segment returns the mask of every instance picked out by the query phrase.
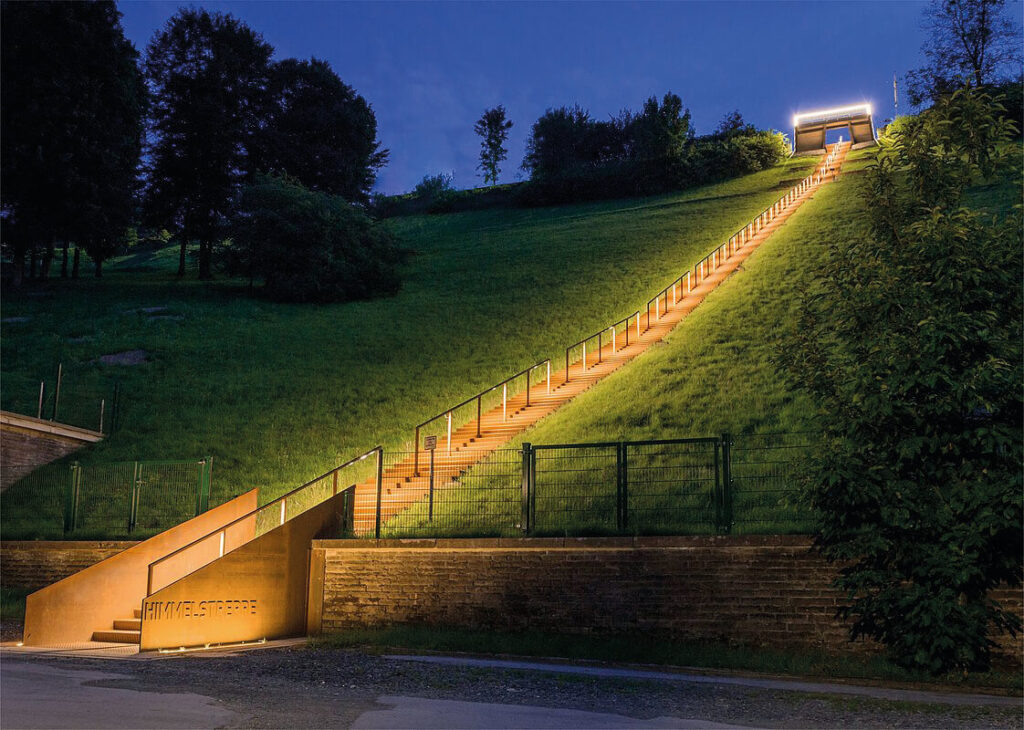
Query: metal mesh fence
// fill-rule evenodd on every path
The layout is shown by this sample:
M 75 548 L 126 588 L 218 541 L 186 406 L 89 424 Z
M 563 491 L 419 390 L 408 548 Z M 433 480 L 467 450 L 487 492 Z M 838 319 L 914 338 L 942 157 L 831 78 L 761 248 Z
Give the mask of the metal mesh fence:
M 716 489 L 722 478 L 720 445 L 714 438 L 680 442 L 624 444 L 626 507 L 623 529 L 627 531 L 648 534 L 670 533 L 679 534 L 701 534 L 715 531 L 722 518 L 720 508 L 716 508 Z
M 509 536 L 522 534 L 523 516 L 521 451 L 514 449 L 501 449 L 489 452 L 460 451 L 449 456 L 443 450 L 421 457 L 418 477 L 406 466 L 412 453 L 394 452 L 386 455 L 381 500 L 381 537 L 484 536 Z
M 53 464 L 37 469 L 4 492 L 0 503 L 4 512 L 5 533 L 12 536 L 54 537 L 63 534 L 73 534 L 77 537 L 144 537 L 157 533 L 192 517 L 208 508 L 212 469 L 212 459 L 195 461 L 141 461 L 91 465 Z
M 532 464 L 533 478 L 531 509 L 534 518 L 530 526 L 535 534 L 563 534 L 570 531 L 576 534 L 610 534 L 619 530 L 617 478 L 618 444 L 596 444 L 555 447 L 536 447 Z
M 803 480 L 807 472 L 806 464 L 813 441 L 813 434 L 808 432 L 752 435 L 734 439 L 731 448 L 732 506 L 733 514 L 732 521 L 733 531 L 739 533 L 784 534 L 809 532 L 813 530 L 813 516 L 810 508 L 804 499 Z

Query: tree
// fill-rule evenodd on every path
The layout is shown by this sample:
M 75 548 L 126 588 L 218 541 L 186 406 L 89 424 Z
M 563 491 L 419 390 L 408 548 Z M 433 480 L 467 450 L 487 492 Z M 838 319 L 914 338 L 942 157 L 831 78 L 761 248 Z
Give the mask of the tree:
M 661 105 L 654 96 L 647 99 L 640 114 L 632 118 L 626 132 L 631 141 L 632 155 L 635 159 L 678 162 L 682 159 L 686 142 L 692 134 L 689 110 L 684 110 L 679 96 L 669 92 L 664 95 Z
M 362 299 L 395 293 L 399 287 L 398 265 L 401 259 L 401 252 L 389 231 L 340 197 L 308 190 L 296 181 L 286 178 L 261 174 L 241 190 L 234 213 L 229 244 L 225 253 L 228 269 L 234 273 L 247 273 L 251 279 L 261 279 L 267 296 L 278 301 L 307 302 L 329 302 Z
M 379 145 L 375 116 L 369 104 L 349 86 L 343 83 L 327 62 L 313 58 L 309 62 L 286 58 L 270 67 L 267 116 L 259 141 L 255 166 L 261 170 L 287 174 L 311 189 L 341 196 L 350 201 L 366 203 L 378 171 L 386 162 L 389 153 Z
M 523 169 L 529 171 L 532 177 L 546 177 L 563 173 L 574 167 L 596 162 L 599 156 L 593 146 L 593 123 L 588 112 L 576 105 L 547 110 L 533 125 L 522 165 Z
M 911 103 L 915 106 L 934 101 L 964 84 L 977 88 L 998 83 L 1019 74 L 1021 61 L 1020 46 L 1020 29 L 1005 14 L 1005 0 L 934 0 L 925 10 L 924 29 L 929 36 L 921 48 L 929 62 L 926 66 L 910 72 L 907 76 L 907 86 Z
M 114 2 L 101 1 L 87 3 L 3 2 L 0 29 L 2 88 L 2 201 L 5 243 L 12 245 L 15 262 L 14 284 L 19 283 L 25 254 L 41 244 L 46 248 L 40 273 L 46 277 L 58 238 L 65 241 L 65 275 L 69 239 L 86 248 L 101 273 L 102 262 L 116 246 L 132 220 L 147 94 L 137 63 L 138 53 L 125 37 Z
M 475 133 L 481 137 L 480 163 L 477 168 L 483 172 L 484 184 L 497 184 L 500 169 L 499 164 L 507 158 L 509 152 L 504 146 L 513 125 L 512 121 L 506 119 L 506 111 L 502 104 L 494 108 L 486 109 L 474 126 Z
M 261 36 L 230 15 L 198 9 L 182 9 L 155 35 L 148 46 L 145 70 L 153 95 L 151 163 L 147 191 L 147 217 L 153 226 L 170 228 L 180 239 L 178 276 L 184 275 L 187 246 L 194 240 L 199 241 L 199 277 L 205 279 L 211 277 L 211 255 L 214 242 L 222 235 L 231 203 L 241 183 L 254 173 L 253 147 L 267 104 L 268 67 L 272 49 Z
M 907 119 L 883 139 L 878 164 L 868 175 L 865 205 L 868 229 L 832 243 L 820 275 L 808 284 L 799 324 L 789 336 L 780 355 L 795 384 L 809 390 L 817 402 L 822 442 L 812 466 L 811 499 L 819 514 L 819 547 L 842 566 L 837 584 L 848 596 L 842 615 L 853 618 L 852 637 L 867 636 L 885 644 L 898 664 L 936 674 L 987 668 L 993 646 L 992 631 L 1019 631 L 1019 619 L 988 598 L 988 591 L 1004 582 L 1018 586 L 1021 580 L 1022 532 L 1022 383 L 1021 208 L 995 219 L 963 206 L 965 188 L 980 176 L 992 176 L 1001 166 L 999 150 L 1010 130 L 985 92 L 961 89 L 919 117 Z

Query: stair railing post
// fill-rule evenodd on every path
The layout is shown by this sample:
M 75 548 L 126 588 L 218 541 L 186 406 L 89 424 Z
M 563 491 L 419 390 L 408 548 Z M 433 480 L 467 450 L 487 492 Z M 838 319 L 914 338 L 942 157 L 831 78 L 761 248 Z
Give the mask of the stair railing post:
M 479 438 L 481 437 L 481 403 L 482 395 L 478 395 L 476 399 L 477 401 L 477 419 L 476 417 L 477 426 L 476 437 Z
M 551 389 L 551 362 L 549 358 L 546 363 L 547 369 L 547 384 L 546 386 L 547 394 L 550 395 Z
M 44 393 L 45 381 L 41 381 L 39 391 L 38 403 L 37 414 L 37 419 L 41 419 L 42 410 L 44 397 Z
M 414 476 L 418 477 L 419 475 L 418 467 L 420 438 L 420 428 L 418 425 L 415 429 L 414 460 Z M 479 423 L 479 398 L 478 400 L 478 425 Z
M 447 452 L 450 456 L 451 453 L 452 433 L 452 413 L 450 410 L 447 414 Z

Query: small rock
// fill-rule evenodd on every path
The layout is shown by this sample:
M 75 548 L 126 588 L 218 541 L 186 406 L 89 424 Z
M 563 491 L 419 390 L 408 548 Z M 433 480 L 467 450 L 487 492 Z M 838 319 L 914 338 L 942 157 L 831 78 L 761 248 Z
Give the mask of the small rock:
M 102 364 L 125 365 L 136 365 L 145 363 L 148 359 L 148 352 L 140 349 L 105 355 L 101 356 L 98 360 Z

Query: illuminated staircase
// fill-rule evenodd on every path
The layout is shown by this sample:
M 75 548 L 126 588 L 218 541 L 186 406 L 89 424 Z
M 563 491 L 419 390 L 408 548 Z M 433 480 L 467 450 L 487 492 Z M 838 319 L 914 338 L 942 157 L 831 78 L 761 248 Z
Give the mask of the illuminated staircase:
M 499 448 L 661 340 L 747 259 L 749 255 L 775 232 L 822 185 L 835 179 L 850 148 L 850 142 L 840 142 L 832 146 L 814 174 L 818 179 L 730 256 L 724 260 L 695 287 L 657 317 L 652 314 L 648 327 L 628 345 L 613 351 L 611 343 L 605 344 L 599 353 L 591 351 L 585 370 L 582 362 L 571 364 L 568 371 L 551 372 L 550 393 L 546 381 L 531 387 L 528 407 L 525 391 L 508 400 L 506 416 L 500 405 L 482 414 L 478 431 L 476 418 L 452 432 L 450 448 L 445 439 L 439 439 L 435 453 L 435 469 L 446 481 L 435 481 L 435 491 L 457 481 L 458 476 Z M 429 477 L 424 464 L 429 455 L 426 450 L 419 453 L 419 475 L 416 474 L 413 455 L 383 472 L 380 515 L 382 524 L 426 497 L 429 490 Z M 355 504 L 355 532 L 361 535 L 373 533 L 376 525 L 376 480 L 371 479 L 357 485 Z
M 120 618 L 113 621 L 112 629 L 98 630 L 93 633 L 92 640 L 96 642 L 110 642 L 134 644 L 140 644 L 141 626 L 141 609 L 134 609 L 134 618 Z

